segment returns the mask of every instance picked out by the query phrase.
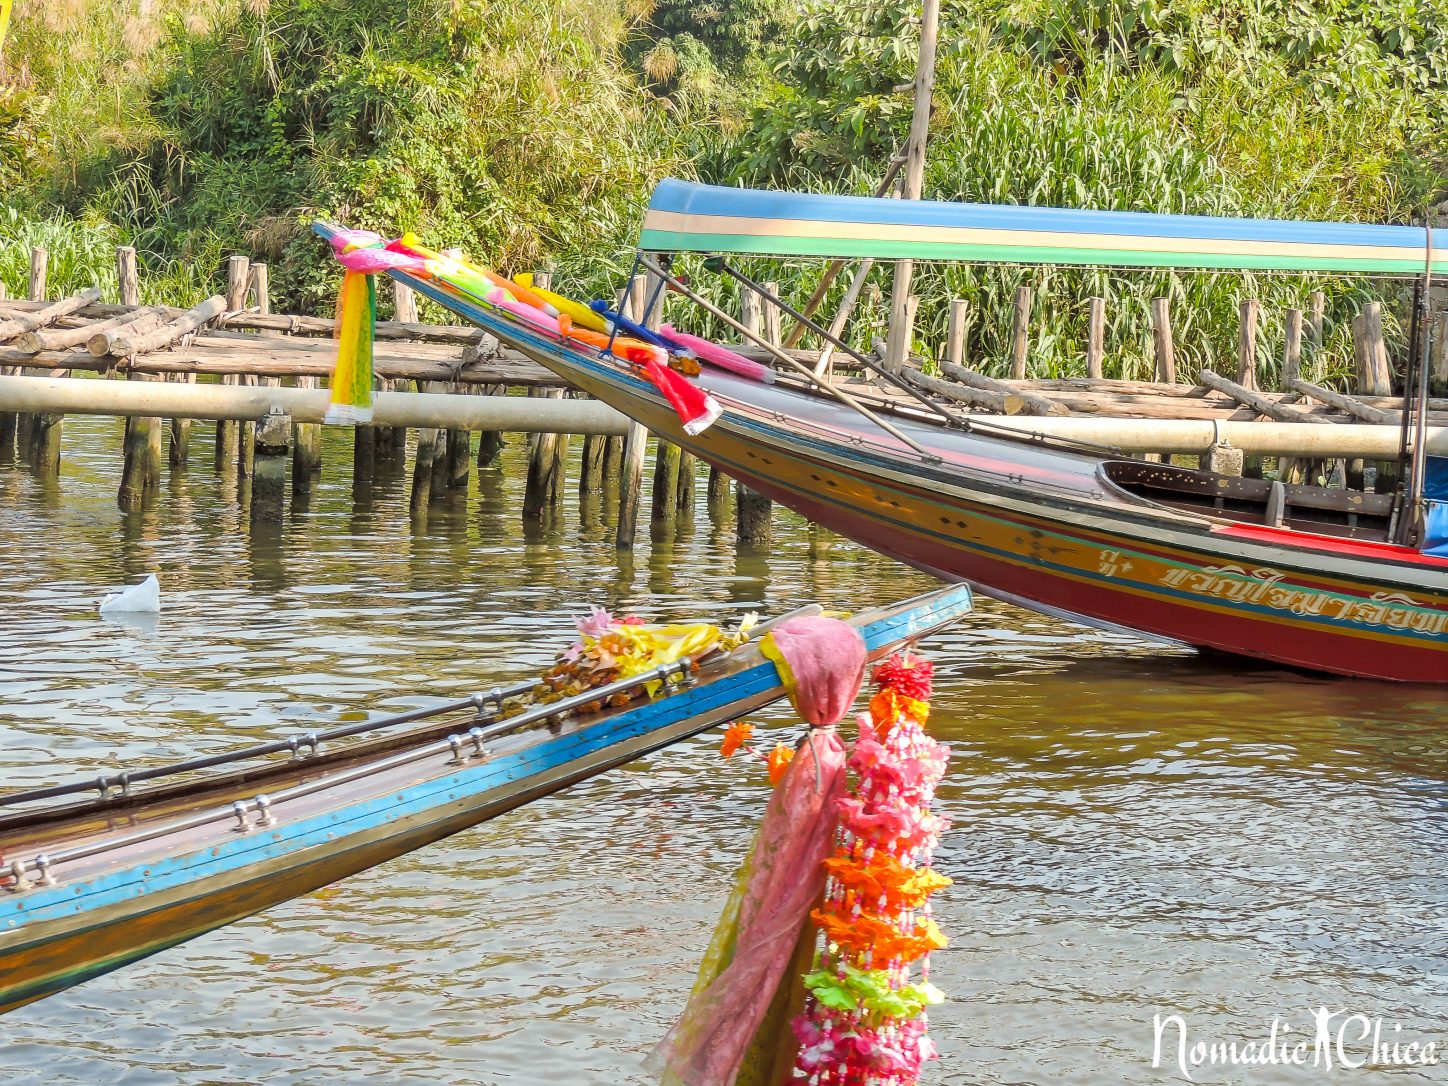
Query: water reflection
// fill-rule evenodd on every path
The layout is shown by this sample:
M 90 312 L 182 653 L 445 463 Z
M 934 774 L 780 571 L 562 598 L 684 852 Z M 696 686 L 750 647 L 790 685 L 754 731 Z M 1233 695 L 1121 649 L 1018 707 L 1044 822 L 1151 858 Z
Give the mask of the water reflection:
M 1150 1067 L 1151 1015 L 1180 1012 L 1206 1037 L 1248 1039 L 1321 1003 L 1385 1016 L 1417 1034 L 1448 1041 L 1448 740 L 1440 697 L 1427 690 L 1327 680 L 1081 630 L 983 599 L 976 614 L 929 647 L 940 668 L 932 726 L 956 753 L 940 805 L 956 820 L 938 861 L 958 885 L 942 896 L 937 916 L 954 943 L 937 957 L 935 980 L 953 996 L 932 1018 L 944 1059 L 932 1083 L 1160 1083 L 1174 1076 Z M 194 428 L 190 473 L 172 475 L 144 513 L 115 512 L 119 443 L 109 424 L 70 419 L 60 488 L 39 486 L 23 469 L 0 468 L 0 540 L 17 559 L 0 567 L 0 770 L 9 786 L 46 784 L 99 764 L 112 770 L 353 718 L 364 705 L 400 707 L 537 672 L 567 639 L 568 621 L 589 603 L 665 616 L 776 612 L 813 600 L 851 609 L 923 591 L 926 579 L 778 513 L 770 546 L 740 551 L 732 527 L 698 510 L 619 556 L 607 534 L 617 509 L 607 497 L 580 511 L 571 484 L 561 519 L 529 526 L 520 517 L 526 446 L 516 440 L 462 492 L 409 514 L 410 473 L 381 456 L 374 481 L 353 483 L 348 435 L 326 433 L 321 487 L 272 534 L 254 534 L 234 475 L 212 473 L 208 425 Z M 5 1018 L 0 1063 L 12 1083 L 354 1082 L 503 1084 L 640 1082 L 639 1059 L 676 1013 L 766 792 L 761 772 L 719 760 L 707 735 L 361 876 Z M 164 609 L 153 630 L 101 621 L 94 608 L 108 586 L 158 572 Z M 1253 1068 L 1251 1083 L 1302 1083 L 1302 1070 Z M 785 711 L 762 714 L 764 729 L 788 727 Z M 1203 1068 L 1198 1082 L 1247 1081 Z M 1428 1082 L 1422 1073 L 1396 1071 L 1394 1083 Z

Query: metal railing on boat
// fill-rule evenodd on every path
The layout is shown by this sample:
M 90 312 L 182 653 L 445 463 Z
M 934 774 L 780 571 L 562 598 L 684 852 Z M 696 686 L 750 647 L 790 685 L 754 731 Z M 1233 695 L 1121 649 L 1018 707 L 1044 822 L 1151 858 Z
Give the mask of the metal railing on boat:
M 690 684 L 694 658 L 687 656 L 640 674 L 591 689 L 556 702 L 540 705 L 486 727 L 476 726 L 463 733 L 337 773 L 327 774 L 272 794 L 263 794 L 179 819 L 165 821 L 125 836 L 105 838 L 67 849 L 12 861 L 7 867 L 10 892 L 24 891 L 36 884 L 54 884 L 54 867 L 146 842 L 161 837 L 233 818 L 237 820 L 236 832 L 244 833 L 275 824 L 275 806 L 342 784 L 349 783 L 440 754 L 450 754 L 449 764 L 461 765 L 488 757 L 486 743 L 536 724 L 554 721 L 579 709 L 660 681 L 669 692 Z M 418 719 L 417 713 L 437 715 L 474 704 L 472 697 L 443 707 L 398 715 Z M 525 692 L 536 684 L 520 684 Z M 334 732 L 360 728 L 355 725 Z M 362 722 L 375 726 L 384 722 Z
M 0 794 L 0 808 L 9 807 L 98 790 L 101 800 L 111 799 L 113 788 L 117 797 L 128 797 L 133 784 L 271 755 L 289 752 L 294 759 L 314 756 L 323 743 L 469 709 L 477 710 L 477 719 L 487 719 L 501 711 L 504 700 L 529 692 L 539 684 L 534 679 L 441 704 L 325 730 L 308 732 L 235 750 L 164 765 L 81 781 L 18 792 Z M 490 714 L 483 711 L 490 702 L 495 706 Z

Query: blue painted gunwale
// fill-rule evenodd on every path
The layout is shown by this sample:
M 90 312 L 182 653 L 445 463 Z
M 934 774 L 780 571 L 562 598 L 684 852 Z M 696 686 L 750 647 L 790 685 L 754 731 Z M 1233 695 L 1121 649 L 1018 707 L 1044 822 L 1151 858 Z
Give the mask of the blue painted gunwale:
M 588 755 L 779 687 L 775 666 L 767 661 L 736 674 L 626 711 L 590 727 L 393 792 L 272 829 L 260 830 L 183 854 L 134 864 L 92 879 L 31 890 L 0 905 L 5 922 L 0 938 L 10 950 L 27 944 L 8 939 L 28 927 L 105 908 L 250 867 L 411 818 L 424 817 L 429 811 L 564 767 Z M 968 588 L 933 594 L 929 603 L 860 628 L 869 650 L 916 636 L 969 612 L 972 604 Z M 655 746 L 638 748 L 634 756 L 640 756 L 671 740 L 664 740 Z

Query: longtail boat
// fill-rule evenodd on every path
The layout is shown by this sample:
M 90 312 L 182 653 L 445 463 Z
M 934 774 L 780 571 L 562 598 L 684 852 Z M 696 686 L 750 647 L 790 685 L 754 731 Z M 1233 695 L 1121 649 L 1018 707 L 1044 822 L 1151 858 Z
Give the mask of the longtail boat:
M 632 677 L 505 716 L 505 707 L 534 690 L 534 682 L 498 688 L 432 707 L 183 762 L 0 796 L 0 1013 L 14 1009 L 410 851 L 772 702 L 785 694 L 777 669 L 751 641 L 695 659 L 686 657 Z M 957 620 L 972 607 L 968 588 L 939 590 L 851 618 L 874 660 Z M 628 702 L 599 710 L 601 700 Z
M 1432 506 L 1425 500 L 1239 478 L 1126 458 L 1117 452 L 996 425 L 931 404 L 842 394 L 823 378 L 759 382 L 705 366 L 697 381 L 723 411 L 703 432 L 689 433 L 659 388 L 628 362 L 541 330 L 434 280 L 391 273 L 581 389 L 779 503 L 876 551 L 948 580 L 968 582 L 982 593 L 1056 616 L 1302 668 L 1364 678 L 1448 683 L 1448 546 L 1441 540 L 1404 541 L 1405 517 Z M 1448 271 L 1448 249 L 1434 249 L 1426 228 L 1281 222 L 803 195 L 718 188 L 667 180 L 655 190 L 639 241 L 640 261 L 662 281 L 708 304 L 643 253 L 672 252 L 724 254 L 1096 264 L 1180 268 L 1239 268 L 1406 275 Z M 1420 398 L 1415 464 L 1441 432 L 1427 432 Z

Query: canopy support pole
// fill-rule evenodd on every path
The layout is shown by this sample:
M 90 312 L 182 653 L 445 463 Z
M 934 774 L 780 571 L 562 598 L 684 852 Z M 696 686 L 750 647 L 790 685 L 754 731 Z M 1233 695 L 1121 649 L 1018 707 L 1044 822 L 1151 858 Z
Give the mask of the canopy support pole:
M 915 451 L 928 461 L 939 463 L 941 457 L 903 433 L 896 427 L 878 416 L 854 398 L 828 381 L 815 377 L 812 371 L 776 345 L 752 331 L 665 271 L 651 259 L 640 254 L 639 261 L 646 268 L 709 313 L 755 344 L 845 405 L 858 413 Z

